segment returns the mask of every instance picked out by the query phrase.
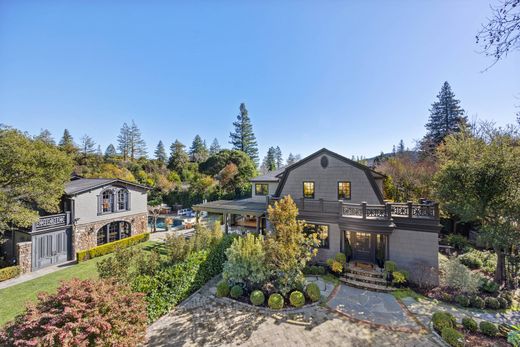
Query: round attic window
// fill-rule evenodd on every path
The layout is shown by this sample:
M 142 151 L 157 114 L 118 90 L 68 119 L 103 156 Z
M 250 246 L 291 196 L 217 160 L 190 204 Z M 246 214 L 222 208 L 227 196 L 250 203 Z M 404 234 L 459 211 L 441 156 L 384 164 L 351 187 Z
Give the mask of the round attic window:
M 323 169 L 324 167 L 324 169 L 328 167 L 329 162 L 327 157 L 326 156 L 322 156 L 321 159 L 321 165 Z

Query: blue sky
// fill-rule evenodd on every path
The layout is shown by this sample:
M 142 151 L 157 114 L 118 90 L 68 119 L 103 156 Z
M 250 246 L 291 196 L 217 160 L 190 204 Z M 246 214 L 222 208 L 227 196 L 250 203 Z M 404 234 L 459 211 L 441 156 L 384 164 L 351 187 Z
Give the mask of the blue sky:
M 280 145 L 285 157 L 289 152 L 307 155 L 325 146 L 344 155 L 376 155 L 382 150 L 389 151 L 401 138 L 410 147 L 423 136 L 429 108 L 444 81 L 449 81 L 470 118 L 493 120 L 500 125 L 513 122 L 520 103 L 520 52 L 515 52 L 483 74 L 491 60 L 478 53 L 474 35 L 490 13 L 489 1 L 198 1 L 4 1 L 0 2 L 0 122 L 34 134 L 47 127 L 57 139 L 67 127 L 78 141 L 85 132 L 104 148 L 110 143 L 114 143 L 121 125 L 134 119 L 142 131 L 151 154 L 160 138 L 167 146 L 177 138 L 188 146 L 197 133 L 210 143 L 215 136 L 222 145 L 227 145 L 240 102 L 245 102 L 250 112 L 262 157 L 270 145 Z

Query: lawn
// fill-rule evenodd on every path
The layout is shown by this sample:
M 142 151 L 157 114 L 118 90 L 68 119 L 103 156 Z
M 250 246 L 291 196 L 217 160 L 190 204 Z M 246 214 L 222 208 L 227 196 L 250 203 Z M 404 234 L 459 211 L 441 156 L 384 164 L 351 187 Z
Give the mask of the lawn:
M 111 255 L 106 255 L 101 257 L 86 261 L 59 271 L 10 287 L 0 290 L 0 327 L 24 311 L 27 302 L 32 301 L 36 301 L 38 292 L 55 292 L 61 280 L 68 280 L 74 278 L 84 279 L 91 278 L 97 278 L 97 272 L 96 263 Z M 142 247 L 146 250 L 150 250 L 157 247 L 162 248 L 157 242 L 149 241 L 134 247 Z

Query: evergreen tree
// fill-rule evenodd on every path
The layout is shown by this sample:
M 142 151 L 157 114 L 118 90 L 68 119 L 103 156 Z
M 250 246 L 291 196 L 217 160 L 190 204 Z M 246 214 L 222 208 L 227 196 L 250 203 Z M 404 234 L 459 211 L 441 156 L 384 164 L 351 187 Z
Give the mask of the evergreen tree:
M 240 150 L 248 154 L 251 159 L 257 164 L 258 160 L 258 151 L 257 144 L 250 118 L 249 118 L 247 109 L 244 103 L 241 103 L 240 108 L 240 113 L 237 117 L 237 120 L 233 124 L 235 128 L 235 132 L 230 133 L 230 142 L 233 146 L 233 149 Z
M 129 156 L 132 161 L 137 158 L 146 157 L 146 145 L 145 141 L 141 138 L 141 131 L 132 119 L 132 124 L 129 130 L 128 142 Z
M 69 129 L 65 129 L 62 137 L 58 144 L 59 148 L 70 154 L 76 151 L 76 146 L 73 140 L 73 138 L 68 130 Z
M 214 155 L 220 151 L 221 149 L 220 145 L 217 139 L 215 137 L 210 147 L 209 152 L 210 155 Z
M 279 167 L 283 166 L 283 159 L 282 152 L 279 146 L 278 145 L 275 149 L 275 154 L 276 168 L 281 168 Z
M 96 151 L 96 155 L 100 156 L 99 157 L 103 156 L 103 153 L 100 145 L 99 144 Z
M 404 141 L 401 139 L 399 143 L 397 148 L 397 152 L 400 154 L 403 154 L 405 151 Z
M 170 156 L 168 166 L 169 169 L 175 171 L 180 174 L 186 165 L 189 161 L 189 157 L 185 150 L 185 145 L 180 142 L 181 141 L 176 140 L 170 147 Z
M 105 159 L 109 159 L 115 157 L 117 154 L 116 150 L 113 144 L 109 144 L 106 149 L 105 152 Z
M 432 152 L 444 141 L 445 137 L 451 134 L 460 132 L 462 126 L 467 124 L 467 117 L 464 116 L 464 111 L 460 106 L 460 100 L 456 99 L 448 82 L 445 82 L 437 96 L 438 100 L 432 104 L 430 111 L 430 115 L 428 123 L 426 124 L 427 132 L 421 143 L 422 150 L 428 153 Z
M 39 140 L 50 145 L 55 145 L 55 141 L 52 136 L 52 135 L 48 129 L 42 129 L 39 135 L 35 136 L 35 140 Z
M 95 153 L 95 143 L 91 137 L 85 134 L 80 140 L 80 150 L 83 156 L 85 157 L 91 154 Z
M 200 162 L 205 161 L 208 157 L 208 150 L 205 143 L 201 138 L 199 135 L 196 135 L 192 143 L 192 145 L 189 152 L 190 156 L 190 160 L 194 162 Z
M 120 130 L 120 134 L 118 136 L 118 149 L 122 156 L 124 161 L 128 160 L 129 148 L 129 143 L 130 129 L 127 124 L 126 122 L 125 122 Z
M 167 159 L 167 157 L 164 145 L 162 141 L 160 140 L 158 144 L 154 153 L 156 159 L 160 162 L 164 164 L 166 163 Z
M 264 158 L 262 164 L 262 168 L 266 171 L 272 171 L 276 169 L 276 150 L 274 147 L 270 147 L 268 150 L 267 154 Z
M 286 164 L 289 166 L 290 165 L 291 165 L 296 162 L 294 155 L 291 153 L 289 153 Z

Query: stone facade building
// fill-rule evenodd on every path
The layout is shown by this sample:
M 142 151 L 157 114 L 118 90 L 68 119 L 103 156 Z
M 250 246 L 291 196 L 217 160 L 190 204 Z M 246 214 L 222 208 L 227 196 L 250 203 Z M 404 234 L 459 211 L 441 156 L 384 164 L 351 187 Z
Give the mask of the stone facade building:
M 134 235 L 146 232 L 148 223 L 147 200 L 148 187 L 135 183 L 117 179 L 92 178 L 88 179 L 75 176 L 65 187 L 65 193 L 62 199 L 62 213 L 51 215 L 42 215 L 38 222 L 34 223 L 31 230 L 19 230 L 13 231 L 8 244 L 8 251 L 15 257 L 23 273 L 75 259 L 76 252 L 88 249 Z

